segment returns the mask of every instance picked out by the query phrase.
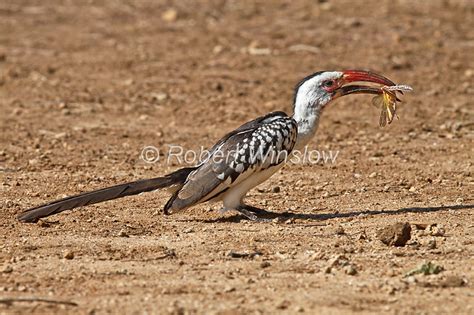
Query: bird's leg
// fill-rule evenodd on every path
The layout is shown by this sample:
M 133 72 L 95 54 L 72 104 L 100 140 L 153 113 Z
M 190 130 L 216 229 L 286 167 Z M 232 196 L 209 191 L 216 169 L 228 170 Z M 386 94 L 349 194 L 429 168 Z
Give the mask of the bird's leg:
M 237 207 L 236 210 L 242 214 L 250 220 L 256 222 L 268 222 L 272 221 L 270 219 L 260 218 L 254 213 L 254 210 L 257 209 L 261 214 L 263 210 L 265 212 L 267 211 L 257 208 L 246 205 L 241 205 Z

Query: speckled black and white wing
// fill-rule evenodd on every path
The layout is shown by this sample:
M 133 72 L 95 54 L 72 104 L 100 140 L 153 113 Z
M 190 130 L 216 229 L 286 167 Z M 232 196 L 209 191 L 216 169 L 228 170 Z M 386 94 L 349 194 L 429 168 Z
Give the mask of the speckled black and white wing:
M 273 112 L 245 124 L 225 136 L 211 148 L 209 157 L 195 170 L 190 174 L 181 189 L 175 193 L 165 206 L 165 213 L 186 208 L 198 203 L 213 199 L 254 175 L 265 170 L 285 163 L 296 142 L 297 134 L 297 122 L 283 112 Z

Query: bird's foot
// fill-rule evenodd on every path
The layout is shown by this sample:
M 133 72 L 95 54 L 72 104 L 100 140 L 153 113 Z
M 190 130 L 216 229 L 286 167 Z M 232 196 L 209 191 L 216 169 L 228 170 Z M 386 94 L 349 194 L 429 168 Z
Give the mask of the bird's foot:
M 275 215 L 275 213 L 269 211 L 256 207 L 248 205 L 245 205 L 245 208 L 249 211 L 250 211 L 255 214 L 260 215 Z
M 250 220 L 256 222 L 270 222 L 273 220 L 266 218 L 261 218 L 256 215 L 259 214 L 266 214 L 270 213 L 266 211 L 265 210 L 253 207 L 252 206 L 242 205 L 243 206 L 239 206 L 236 210 L 242 214 Z

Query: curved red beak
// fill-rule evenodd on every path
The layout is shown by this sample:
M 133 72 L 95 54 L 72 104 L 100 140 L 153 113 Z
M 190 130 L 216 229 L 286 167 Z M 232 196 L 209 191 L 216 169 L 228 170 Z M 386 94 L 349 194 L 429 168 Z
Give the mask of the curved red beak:
M 355 82 L 368 82 L 378 84 L 385 86 L 392 86 L 396 84 L 389 79 L 381 75 L 374 72 L 362 70 L 344 70 L 343 73 L 341 85 L 335 92 L 336 97 L 342 96 L 350 94 L 382 94 L 381 88 L 377 87 L 372 87 L 364 85 L 345 85 Z
M 387 86 L 392 86 L 396 84 L 389 79 L 381 75 L 374 72 L 362 70 L 344 70 L 343 73 L 343 79 L 344 83 L 359 82 L 370 82 L 379 84 Z

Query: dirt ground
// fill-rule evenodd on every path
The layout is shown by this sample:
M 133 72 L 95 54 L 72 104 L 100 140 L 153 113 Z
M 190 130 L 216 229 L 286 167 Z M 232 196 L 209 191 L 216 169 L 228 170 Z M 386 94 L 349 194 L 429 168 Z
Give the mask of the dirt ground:
M 116 313 L 231 314 L 286 313 L 329 314 L 474 314 L 474 197 L 474 104 L 474 4 L 471 0 L 389 1 L 372 0 L 356 1 L 119 1 L 1 0 L 0 5 L 0 313 Z M 21 224 L 14 218 L 21 210 L 64 196 L 132 180 L 159 176 L 177 168 L 179 163 L 145 163 L 139 156 L 145 146 L 164 148 L 173 143 L 192 150 L 210 146 L 222 135 L 250 119 L 277 109 L 291 113 L 293 86 L 304 76 L 320 69 L 372 68 L 398 82 L 412 85 L 416 91 L 405 95 L 399 110 L 400 119 L 383 129 L 378 126 L 378 111 L 370 106 L 370 96 L 348 96 L 326 108 L 319 130 L 309 148 L 339 153 L 335 162 L 288 166 L 249 194 L 249 203 L 276 212 L 290 212 L 294 215 L 271 223 L 251 223 L 234 213 L 219 214 L 217 205 L 204 204 L 165 218 L 160 211 L 169 196 L 164 192 L 149 193 L 79 209 L 49 218 L 38 224 Z M 377 231 L 395 222 L 411 223 L 411 240 L 403 247 L 386 246 L 377 238 Z M 433 275 L 406 274 L 427 261 L 445 269 Z M 19 301 L 18 298 L 43 298 L 49 301 Z

